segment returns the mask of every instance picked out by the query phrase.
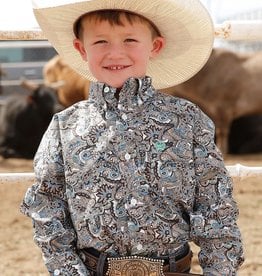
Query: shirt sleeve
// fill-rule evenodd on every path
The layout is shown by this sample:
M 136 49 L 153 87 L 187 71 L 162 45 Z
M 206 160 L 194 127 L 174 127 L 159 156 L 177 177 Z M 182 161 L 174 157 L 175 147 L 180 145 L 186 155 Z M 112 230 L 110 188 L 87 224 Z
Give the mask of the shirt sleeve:
M 70 217 L 65 190 L 65 181 L 61 142 L 58 124 L 58 119 L 55 115 L 42 139 L 38 150 L 35 156 L 34 163 L 36 182 L 31 188 L 29 188 L 21 205 L 21 212 L 32 218 L 34 231 L 34 239 L 37 245 L 41 248 L 44 261 L 50 275 L 58 275 L 69 276 L 76 275 L 87 276 L 91 274 L 86 268 L 77 253 L 76 246 L 76 235 Z
M 190 216 L 191 230 L 190 234 L 192 239 L 200 248 L 199 257 L 199 261 L 205 275 L 211 275 L 228 276 L 237 274 L 237 270 L 244 260 L 242 243 L 240 231 L 237 225 L 238 211 L 237 205 L 233 198 L 233 185 L 232 180 L 227 171 L 221 154 L 214 142 L 214 124 L 205 114 L 198 109 L 194 129 L 194 153 L 195 163 L 196 181 L 195 200 L 193 210 Z

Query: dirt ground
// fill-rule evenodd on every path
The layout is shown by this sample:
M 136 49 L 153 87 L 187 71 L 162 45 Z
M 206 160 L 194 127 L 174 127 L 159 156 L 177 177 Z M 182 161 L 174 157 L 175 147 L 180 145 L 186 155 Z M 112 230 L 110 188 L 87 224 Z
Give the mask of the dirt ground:
M 19 205 L 29 185 L 21 184 L 0 184 L 0 275 L 5 276 L 33 276 L 48 275 L 42 261 L 40 251 L 33 242 L 32 235 L 31 221 L 19 213 Z M 258 276 L 262 275 L 262 189 L 261 176 L 259 177 L 253 177 L 239 181 L 235 179 L 234 189 L 235 197 L 238 203 L 240 211 L 239 224 L 243 237 L 244 242 L 246 259 L 238 274 L 240 276 Z M 32 160 L 15 159 L 5 160 L 0 158 L 0 172 L 32 172 Z M 226 165 L 233 165 L 237 163 L 248 166 L 262 166 L 262 154 L 260 155 L 232 156 L 225 156 Z M 193 264 L 193 271 L 197 273 L 201 271 L 198 265 L 196 256 L 197 254 L 197 248 L 193 246 L 194 255 Z

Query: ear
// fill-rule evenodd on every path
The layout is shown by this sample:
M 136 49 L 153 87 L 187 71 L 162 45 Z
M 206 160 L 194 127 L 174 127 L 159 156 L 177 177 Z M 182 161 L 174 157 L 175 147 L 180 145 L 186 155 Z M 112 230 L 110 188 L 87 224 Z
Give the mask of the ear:
M 161 51 L 164 48 L 165 44 L 165 39 L 163 37 L 157 36 L 159 37 L 154 38 L 153 43 L 152 42 L 153 47 L 151 51 L 151 56 L 149 57 L 153 58 L 159 55 Z
M 87 55 L 83 42 L 79 39 L 74 39 L 73 44 L 75 49 L 79 52 L 81 56 L 84 61 L 87 61 Z

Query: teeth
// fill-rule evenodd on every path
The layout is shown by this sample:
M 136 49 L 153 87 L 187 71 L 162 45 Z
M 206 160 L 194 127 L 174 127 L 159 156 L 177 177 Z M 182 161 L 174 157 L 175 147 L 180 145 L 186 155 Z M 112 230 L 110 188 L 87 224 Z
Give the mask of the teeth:
M 109 69 L 114 70 L 119 70 L 124 68 L 124 66 L 111 66 L 113 67 L 109 67 Z

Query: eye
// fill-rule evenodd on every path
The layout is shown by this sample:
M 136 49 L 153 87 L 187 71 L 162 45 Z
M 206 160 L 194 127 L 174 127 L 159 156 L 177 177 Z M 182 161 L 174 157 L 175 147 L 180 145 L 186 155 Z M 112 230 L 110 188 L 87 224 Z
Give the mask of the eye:
M 125 39 L 125 42 L 137 42 L 137 40 L 132 38 L 129 38 Z
M 108 42 L 105 40 L 97 40 L 99 41 L 95 41 L 94 44 L 103 44 Z

